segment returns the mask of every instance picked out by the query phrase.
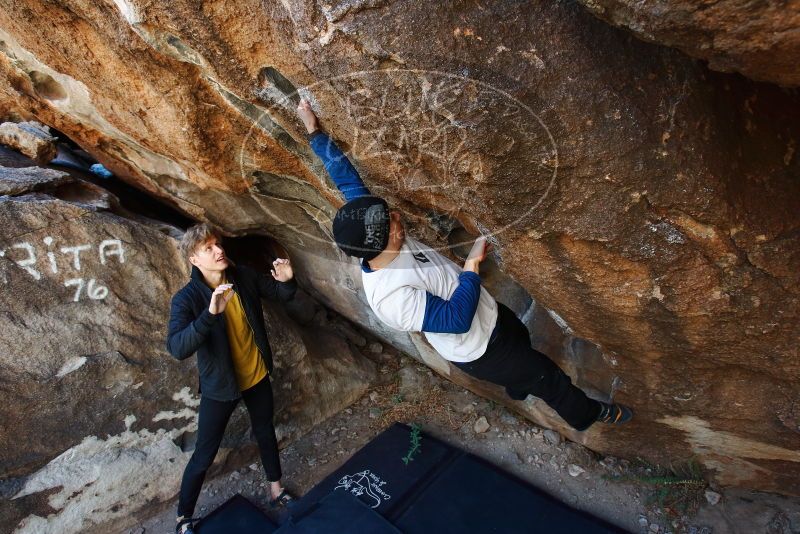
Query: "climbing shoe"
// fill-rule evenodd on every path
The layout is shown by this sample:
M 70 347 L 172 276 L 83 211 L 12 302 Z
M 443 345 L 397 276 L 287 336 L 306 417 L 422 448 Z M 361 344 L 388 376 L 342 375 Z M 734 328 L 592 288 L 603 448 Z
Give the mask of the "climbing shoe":
M 601 408 L 600 412 L 597 417 L 597 421 L 602 423 L 616 425 L 625 423 L 632 419 L 633 413 L 631 409 L 626 406 L 619 404 L 611 404 L 600 402 Z

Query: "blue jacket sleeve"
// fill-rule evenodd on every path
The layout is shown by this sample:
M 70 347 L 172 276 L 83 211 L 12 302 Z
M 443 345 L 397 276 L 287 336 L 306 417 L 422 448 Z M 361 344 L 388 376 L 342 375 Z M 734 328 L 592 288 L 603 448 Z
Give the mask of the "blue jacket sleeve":
M 480 277 L 475 273 L 468 270 L 459 274 L 459 284 L 449 300 L 445 300 L 428 292 L 422 328 L 422 332 L 461 334 L 468 332 L 477 308 L 480 296 Z
M 212 315 L 206 307 L 198 318 L 194 316 L 182 295 L 178 294 L 172 299 L 168 330 L 167 347 L 168 352 L 176 359 L 183 360 L 194 354 L 206 339 L 215 321 L 219 320 L 219 315 Z
M 287 302 L 293 299 L 297 288 L 297 284 L 294 278 L 286 282 L 279 282 L 270 276 L 258 273 L 257 283 L 261 297 L 278 301 Z
M 326 133 L 318 131 L 310 135 L 310 144 L 313 151 L 322 161 L 333 182 L 342 193 L 347 201 L 364 196 L 369 196 L 370 192 L 364 184 L 357 172 L 345 155 Z

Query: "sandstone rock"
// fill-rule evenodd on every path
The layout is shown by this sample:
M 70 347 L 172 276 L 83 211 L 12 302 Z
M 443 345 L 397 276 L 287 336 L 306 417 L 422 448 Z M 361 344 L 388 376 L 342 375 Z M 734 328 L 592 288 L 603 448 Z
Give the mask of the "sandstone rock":
M 504 424 L 512 426 L 517 425 L 519 422 L 518 418 L 514 415 L 506 411 L 503 411 L 500 416 L 500 419 Z
M 34 160 L 40 164 L 48 164 L 56 155 L 57 151 L 55 143 L 56 138 L 50 134 L 48 129 L 41 124 L 34 122 L 25 122 L 19 123 L 5 122 L 0 125 L 0 143 L 15 149 Z
M 756 80 L 773 82 L 785 86 L 800 86 L 800 73 L 796 67 L 800 56 L 800 39 L 795 32 L 800 23 L 800 3 L 793 1 L 784 3 L 716 2 L 700 5 L 690 0 L 663 0 L 645 3 L 628 0 L 580 0 L 588 9 L 600 18 L 614 25 L 630 30 L 641 39 L 675 47 L 694 57 L 706 60 L 712 69 L 727 72 L 736 71 Z
M 573 463 L 584 466 L 592 465 L 595 462 L 589 450 L 582 446 L 574 443 L 565 443 L 565 455 L 568 460 Z
M 490 425 L 487 420 L 486 416 L 480 416 L 476 421 L 473 426 L 475 433 L 481 434 L 486 432 L 490 429 Z
M 367 343 L 366 339 L 360 334 L 350 325 L 340 320 L 338 320 L 331 323 L 331 326 L 343 337 L 358 347 L 364 347 Z
M 544 438 L 547 443 L 553 446 L 556 446 L 560 444 L 562 439 L 560 435 L 556 432 L 550 429 L 546 429 L 544 432 Z
M 770 86 L 711 71 L 679 51 L 641 42 L 569 2 L 494 3 L 488 6 L 398 2 L 336 6 L 244 0 L 208 10 L 196 3 L 130 0 L 109 5 L 78 0 L 67 5 L 23 0 L 0 12 L 0 109 L 36 118 L 69 136 L 117 175 L 197 219 L 211 221 L 233 236 L 254 232 L 280 239 L 291 255 L 299 279 L 317 300 L 447 377 L 597 451 L 665 463 L 695 455 L 717 483 L 800 495 L 800 458 L 796 449 L 800 373 L 795 352 L 800 303 L 796 263 L 800 240 L 797 139 L 800 135 L 800 96 Z M 329 220 L 342 200 L 307 147 L 290 103 L 294 86 L 313 99 L 326 128 L 350 153 L 368 185 L 403 212 L 409 232 L 433 246 L 446 246 L 449 234 L 459 228 L 492 235 L 499 273 L 531 295 L 541 315 L 603 350 L 577 345 L 548 325 L 547 351 L 580 386 L 602 400 L 613 397 L 634 406 L 637 420 L 625 431 L 597 425 L 582 433 L 571 431 L 540 401 L 511 402 L 501 388 L 471 379 L 430 351 L 421 335 L 393 331 L 381 324 L 365 305 L 358 263 L 343 257 L 330 242 Z M 61 23 L 43 40 L 40 32 L 55 19 Z M 527 302 L 522 293 L 511 291 L 515 307 Z M 773 57 L 794 61 L 791 53 Z M 732 419 L 729 406 L 741 407 Z
M 73 181 L 72 177 L 67 173 L 49 169 L 42 169 L 37 167 L 17 168 L 0 167 L 0 195 L 8 195 L 13 196 L 28 192 L 33 192 L 56 187 Z
M 402 368 L 397 372 L 398 380 L 398 391 L 404 401 L 413 402 L 417 402 L 423 399 L 428 393 L 428 389 L 430 385 L 430 379 L 422 373 L 418 371 L 412 366 L 407 366 Z
M 78 530 L 90 520 L 114 518 L 123 503 L 133 508 L 172 498 L 188 455 L 179 447 L 182 435 L 195 431 L 198 399 L 193 392 L 193 368 L 176 363 L 163 352 L 166 319 L 170 295 L 180 287 L 185 267 L 176 252 L 174 241 L 158 231 L 109 213 L 98 212 L 42 194 L 0 199 L 0 216 L 4 246 L 0 263 L 3 309 L 8 320 L 0 337 L 2 381 L 8 385 L 0 393 L 0 416 L 7 431 L 0 434 L 0 467 L 4 477 L 22 477 L 24 487 L 2 508 L 3 524 L 18 525 L 19 532 L 43 532 L 54 522 Z M 42 512 L 34 506 L 43 490 L 51 493 L 50 506 Z
M 701 507 L 693 522 L 701 527 L 697 529 L 695 534 L 709 534 L 729 531 L 734 524 L 741 532 L 764 533 L 795 533 L 800 527 L 800 503 L 797 499 L 783 498 L 775 495 L 761 494 L 739 489 L 725 490 L 724 505 L 715 506 L 707 505 Z
M 466 401 L 458 407 L 457 408 L 459 412 L 466 414 L 470 414 L 475 413 L 476 409 L 476 406 L 470 401 Z
M 286 310 L 279 306 L 265 306 L 265 316 L 270 343 L 275 357 L 276 370 L 273 378 L 276 408 L 277 434 L 281 442 L 290 441 L 354 402 L 366 392 L 376 373 L 374 364 L 352 351 L 346 340 L 340 337 L 337 330 L 310 325 L 298 325 L 289 321 Z
M 320 306 L 308 295 L 306 291 L 299 289 L 296 294 L 294 299 L 286 306 L 289 316 L 296 322 L 302 325 L 307 325 L 312 322 Z
M 188 268 L 178 253 L 175 240 L 156 228 L 89 205 L 65 201 L 43 192 L 0 198 L 2 310 L 6 319 L 0 342 L 0 415 L 5 431 L 0 434 L 0 472 L 5 481 L 19 480 L 14 494 L 4 496 L 0 513 L 3 525 L 15 525 L 18 532 L 80 532 L 97 523 L 124 527 L 137 509 L 174 498 L 192 445 L 199 402 L 195 359 L 177 362 L 164 351 L 170 297 L 187 281 Z M 278 368 L 273 378 L 279 439 L 286 442 L 360 397 L 375 374 L 374 365 L 352 353 L 346 342 L 327 329 L 297 327 L 281 309 L 266 305 L 268 329 Z M 230 424 L 222 447 L 250 447 L 247 416 L 239 408 Z M 31 169 L 21 169 L 31 187 L 46 187 L 61 179 L 61 174 L 46 170 L 38 180 Z M 94 185 L 73 182 L 71 195 L 84 198 L 95 194 Z M 75 192 L 83 186 L 89 191 L 82 197 Z

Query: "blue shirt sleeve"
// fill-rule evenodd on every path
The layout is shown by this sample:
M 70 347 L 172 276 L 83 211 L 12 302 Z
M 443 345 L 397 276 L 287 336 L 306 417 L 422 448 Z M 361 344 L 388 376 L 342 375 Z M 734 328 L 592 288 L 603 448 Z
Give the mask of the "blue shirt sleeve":
M 468 332 L 477 309 L 480 296 L 480 277 L 475 273 L 468 270 L 459 274 L 459 284 L 449 300 L 445 300 L 428 292 L 422 328 L 422 332 L 461 334 Z
M 347 157 L 331 139 L 328 135 L 320 130 L 310 136 L 310 144 L 313 151 L 322 161 L 333 182 L 342 193 L 347 201 L 364 196 L 369 196 L 370 192 Z

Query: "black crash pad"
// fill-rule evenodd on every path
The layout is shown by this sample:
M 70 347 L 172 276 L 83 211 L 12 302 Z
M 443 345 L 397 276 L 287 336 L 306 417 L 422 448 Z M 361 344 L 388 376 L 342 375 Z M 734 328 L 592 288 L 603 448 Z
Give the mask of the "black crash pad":
M 301 517 L 314 505 L 332 492 L 347 492 L 358 497 L 363 503 L 391 521 L 404 511 L 407 505 L 441 467 L 453 460 L 460 451 L 432 438 L 424 436 L 421 450 L 406 466 L 401 460 L 408 453 L 410 441 L 410 427 L 395 423 L 354 454 L 349 460 L 310 490 L 292 506 L 292 517 Z
M 494 466 L 472 455 L 464 454 L 441 472 L 431 484 L 426 487 L 394 523 L 404 534 L 453 533 L 475 532 L 485 533 L 520 534 L 535 533 L 560 534 L 591 533 L 604 534 L 619 531 L 584 513 L 574 509 L 519 479 L 499 470 Z
M 411 430 L 407 425 L 395 424 L 358 451 L 343 465 L 291 506 L 291 528 L 308 530 L 285 530 L 286 533 L 315 532 L 337 532 L 341 525 L 362 524 L 374 529 L 349 528 L 340 532 L 373 533 L 393 532 L 373 516 L 378 514 L 400 532 L 408 534 L 523 533 L 561 533 L 606 534 L 624 532 L 597 518 L 572 508 L 525 482 L 476 457 L 427 435 L 422 435 L 421 449 L 407 465 L 401 460 L 409 451 Z M 353 506 L 356 497 L 364 506 Z
M 254 533 L 265 534 L 270 534 L 276 531 L 278 527 L 252 503 L 238 493 L 196 524 L 195 529 L 196 534 L 250 534 Z
M 291 518 L 277 530 L 275 534 L 342 534 L 346 533 L 361 534 L 403 534 L 374 510 L 349 492 L 337 491 L 327 495 L 297 522 Z

